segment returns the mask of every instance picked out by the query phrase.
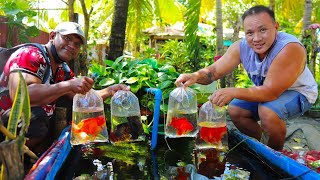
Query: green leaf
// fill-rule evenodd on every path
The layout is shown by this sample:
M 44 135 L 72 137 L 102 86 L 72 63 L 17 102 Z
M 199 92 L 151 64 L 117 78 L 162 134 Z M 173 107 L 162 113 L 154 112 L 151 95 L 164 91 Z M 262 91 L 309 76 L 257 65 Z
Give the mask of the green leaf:
M 120 84 L 127 81 L 129 79 L 126 77 L 124 77 L 120 79 L 119 82 Z
M 30 114 L 30 104 L 29 95 L 27 89 L 26 83 L 20 71 L 19 72 L 19 82 L 17 87 L 15 96 L 13 104 L 11 110 L 7 127 L 10 132 L 15 136 L 17 135 L 17 128 L 18 122 L 21 118 L 24 123 L 23 131 L 29 126 Z M 23 111 L 24 115 L 22 117 L 22 113 Z M 8 137 L 6 137 L 6 140 L 8 140 Z M 24 132 L 21 134 L 24 135 Z
M 122 62 L 120 61 L 124 60 L 124 56 L 122 56 L 118 57 L 115 61 L 117 63 Z
M 140 82 L 143 82 L 149 80 L 149 77 L 140 77 Z
M 22 83 L 24 93 L 24 98 L 22 111 L 22 115 L 23 115 L 21 119 L 24 121 L 22 128 L 20 131 L 21 132 L 20 135 L 24 136 L 27 131 L 28 128 L 30 124 L 31 113 L 30 100 L 30 99 L 26 82 L 21 73 L 19 73 L 20 77 L 20 79 Z
M 311 163 L 309 164 L 314 168 L 320 167 L 320 160 L 317 160 Z
M 156 59 L 152 58 L 149 58 L 145 59 L 138 64 L 146 64 L 150 66 L 154 69 L 158 69 L 158 64 Z
M 130 85 L 130 88 L 133 93 L 136 93 L 141 87 L 141 85 L 137 84 L 134 84 Z
M 161 82 L 158 86 L 159 90 L 160 88 L 161 90 L 171 86 L 171 85 L 175 85 L 174 84 L 172 81 L 168 80 L 166 81 Z
M 133 60 L 129 61 L 129 71 L 131 69 L 135 69 L 137 64 L 141 61 L 138 60 Z
M 106 76 L 108 73 L 105 66 L 103 66 L 97 63 L 94 63 L 90 66 L 89 73 L 96 73 L 100 76 Z
M 129 77 L 131 78 L 127 79 L 126 83 L 131 84 L 132 84 L 138 81 L 140 79 L 137 77 Z
M 104 60 L 104 63 L 109 66 L 112 67 L 114 63 L 114 61 L 108 60 Z
M 153 83 L 148 81 L 144 81 L 144 82 L 147 86 L 151 88 L 155 88 L 156 87 L 154 83 L 153 85 Z
M 176 70 L 172 65 L 166 64 L 160 68 L 159 71 L 164 72 L 176 72 Z
M 125 62 L 121 62 L 120 64 L 119 62 L 119 67 L 120 69 L 124 69 L 124 67 L 129 63 Z
M 142 123 L 142 128 L 143 126 L 144 133 L 149 134 L 148 126 L 147 125 Z
M 115 83 L 115 80 L 111 78 L 103 78 L 99 83 L 100 86 L 107 86 L 111 85 Z
M 130 68 L 128 72 L 127 73 L 128 77 L 129 76 L 132 74 L 137 72 L 138 71 L 134 68 Z
M 23 99 L 24 97 L 22 87 L 20 79 L 16 90 L 16 92 L 15 97 L 10 114 L 8 123 L 7 128 L 14 136 L 16 136 L 17 132 L 16 128 L 19 120 L 21 116 L 23 104 Z M 8 136 L 7 138 L 6 136 L 6 140 L 9 140 Z
M 26 35 L 30 37 L 35 37 L 39 35 L 40 34 L 38 28 L 35 26 L 30 26 L 32 27 L 28 27 L 26 30 Z

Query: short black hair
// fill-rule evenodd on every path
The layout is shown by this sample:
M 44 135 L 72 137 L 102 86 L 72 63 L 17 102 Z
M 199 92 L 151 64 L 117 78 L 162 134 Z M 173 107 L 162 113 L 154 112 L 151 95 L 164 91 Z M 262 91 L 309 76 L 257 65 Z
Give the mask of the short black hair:
M 274 22 L 276 22 L 275 19 L 275 15 L 273 10 L 268 7 L 267 7 L 263 5 L 259 5 L 255 6 L 250 8 L 251 9 L 246 10 L 242 16 L 242 22 L 244 22 L 245 18 L 248 16 L 261 13 L 264 12 L 268 13 L 270 17 L 271 17 Z

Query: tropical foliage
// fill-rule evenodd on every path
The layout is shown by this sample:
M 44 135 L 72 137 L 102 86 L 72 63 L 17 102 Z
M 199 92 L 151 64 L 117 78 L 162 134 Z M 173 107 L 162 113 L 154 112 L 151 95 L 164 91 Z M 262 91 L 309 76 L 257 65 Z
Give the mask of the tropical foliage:
M 105 66 L 97 63 L 92 64 L 89 69 L 89 73 L 95 73 L 98 75 L 95 81 L 95 88 L 100 89 L 111 85 L 120 83 L 129 85 L 132 92 L 142 96 L 146 93 L 143 94 L 144 88 L 158 88 L 162 90 L 163 95 L 163 99 L 167 99 L 169 97 L 169 93 L 175 88 L 174 82 L 178 75 L 176 69 L 172 66 L 168 64 L 164 64 L 158 63 L 156 59 L 151 58 L 143 59 L 144 60 L 136 59 L 129 59 L 122 56 L 113 61 L 105 60 Z M 149 109 L 153 110 L 153 103 L 147 102 L 146 100 L 144 104 L 142 100 L 142 105 L 149 108 Z M 166 111 L 166 106 L 162 107 L 162 111 Z M 138 99 L 144 99 L 143 96 Z
M 34 11 L 29 9 L 32 3 L 28 3 L 21 1 L 12 2 L 14 1 L 10 2 L 4 3 L 0 3 L 0 16 L 5 15 L 6 16 L 8 20 L 7 25 L 8 23 L 8 31 L 6 45 L 8 47 L 12 47 L 13 38 L 17 32 L 20 42 L 24 43 L 25 42 L 29 42 L 28 37 L 34 37 L 38 35 L 39 35 L 39 31 L 37 27 L 35 25 L 29 26 L 26 25 L 26 23 L 35 22 L 35 21 L 34 17 L 38 14 Z
M 223 22 L 223 28 L 232 28 L 234 31 L 233 37 L 222 37 L 227 40 L 236 41 L 239 37 L 239 32 L 241 28 L 240 16 L 244 10 L 251 6 L 259 4 L 268 5 L 275 8 L 276 18 L 279 22 L 281 31 L 292 33 L 299 37 L 310 50 L 313 40 L 302 37 L 303 30 L 309 23 L 320 22 L 320 0 L 306 1 L 301 1 L 295 0 L 291 1 L 285 0 L 272 1 L 260 0 L 256 1 L 248 0 L 231 0 L 213 1 L 205 0 L 197 1 L 193 0 L 189 1 L 183 0 L 143 0 L 141 1 L 129 1 L 126 23 L 126 28 L 125 35 L 120 36 L 124 41 L 124 50 L 129 52 L 136 58 L 140 58 L 144 55 L 142 59 L 160 56 L 159 62 L 162 61 L 171 65 L 180 73 L 193 71 L 205 66 L 211 64 L 214 56 L 221 53 L 221 47 L 217 46 L 216 42 L 221 42 L 220 38 L 225 35 L 217 34 L 217 29 L 221 33 L 219 22 Z M 8 16 L 13 14 L 11 19 L 30 26 L 35 25 L 40 29 L 48 31 L 54 27 L 57 23 L 70 19 L 69 11 L 78 14 L 80 24 L 84 26 L 85 31 L 90 44 L 94 46 L 100 43 L 107 44 L 113 42 L 108 42 L 113 21 L 113 16 L 116 12 L 115 5 L 117 1 L 104 0 L 100 1 L 95 0 L 91 1 L 83 0 L 63 0 L 65 8 L 57 8 L 58 18 L 49 15 L 52 11 L 39 5 L 46 0 L 37 1 L 33 0 L 21 1 L 9 0 L 5 2 L 0 2 L 0 14 Z M 148 46 L 148 37 L 144 34 L 143 30 L 152 26 L 169 27 L 177 22 L 184 22 L 185 38 L 182 42 L 173 40 L 166 43 L 159 49 L 153 49 Z M 212 36 L 202 38 L 200 34 L 199 22 L 214 26 Z M 310 54 L 308 63 L 318 80 L 319 66 L 316 57 Z M 246 76 L 241 69 L 234 74 L 235 81 L 242 79 Z M 11 12 L 23 12 L 27 14 L 23 20 L 19 20 L 22 16 L 18 13 Z M 234 83 L 238 86 L 242 84 L 242 81 Z M 223 19 L 219 20 L 221 14 Z M 37 11 L 32 11 L 32 9 L 37 9 Z M 149 52 L 149 57 L 145 55 Z M 221 13 L 215 14 L 221 10 Z

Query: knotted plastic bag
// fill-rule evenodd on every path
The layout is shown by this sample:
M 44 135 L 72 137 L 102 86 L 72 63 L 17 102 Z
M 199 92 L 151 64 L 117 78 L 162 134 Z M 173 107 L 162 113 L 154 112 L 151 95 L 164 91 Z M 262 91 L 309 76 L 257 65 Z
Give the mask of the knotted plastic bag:
M 127 91 L 119 90 L 114 95 L 111 100 L 111 126 L 110 139 L 112 143 L 122 142 L 135 141 L 141 141 L 145 140 L 145 136 L 142 125 L 141 120 L 140 108 L 138 99 L 131 91 Z
M 106 126 L 106 120 L 104 111 L 104 107 L 103 100 L 99 94 L 94 90 L 92 89 L 84 95 L 80 94 L 76 94 L 73 99 L 73 113 L 72 117 L 71 142 L 72 145 L 85 144 L 92 142 L 108 142 L 108 134 Z
M 197 135 L 196 142 L 196 147 L 199 149 L 212 148 L 221 149 L 223 150 L 228 148 L 227 132 L 226 117 L 226 112 L 224 107 L 221 107 L 213 105 L 210 101 L 207 101 L 207 102 L 203 104 L 199 110 L 199 114 L 198 125 L 199 131 Z
M 168 110 L 165 129 L 165 136 L 170 138 L 187 137 L 195 137 L 197 132 L 197 117 L 198 119 L 197 97 L 195 93 L 191 88 L 186 87 L 178 87 L 171 92 L 169 98 Z

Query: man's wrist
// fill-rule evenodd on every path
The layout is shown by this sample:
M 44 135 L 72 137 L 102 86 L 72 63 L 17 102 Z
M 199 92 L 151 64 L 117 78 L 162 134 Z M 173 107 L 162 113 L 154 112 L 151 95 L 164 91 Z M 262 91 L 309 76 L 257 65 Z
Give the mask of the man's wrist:
M 197 73 L 193 75 L 197 76 L 196 77 L 198 83 L 205 84 L 209 84 L 213 82 L 212 75 L 212 74 L 209 70 L 205 69 L 202 69 L 200 70 L 194 73 Z

